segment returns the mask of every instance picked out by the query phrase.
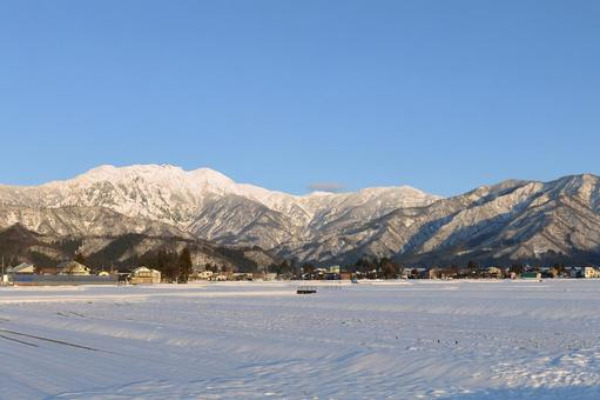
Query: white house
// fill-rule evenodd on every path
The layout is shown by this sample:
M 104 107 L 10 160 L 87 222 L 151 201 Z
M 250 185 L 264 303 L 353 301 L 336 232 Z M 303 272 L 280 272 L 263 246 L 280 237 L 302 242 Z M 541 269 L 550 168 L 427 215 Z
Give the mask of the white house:
M 589 279 L 598 278 L 600 277 L 600 274 L 597 269 L 587 266 L 583 268 L 583 272 L 582 274 L 585 279 Z
M 265 281 L 273 281 L 277 279 L 277 274 L 275 273 L 264 273 L 262 279 Z
M 198 278 L 196 279 L 205 280 L 209 280 L 214 274 L 214 272 L 208 270 L 202 271 L 194 275 Z
M 160 283 L 161 279 L 161 272 L 154 269 L 150 269 L 146 267 L 139 267 L 134 269 L 131 273 L 130 278 L 130 283 L 135 284 L 149 284 Z

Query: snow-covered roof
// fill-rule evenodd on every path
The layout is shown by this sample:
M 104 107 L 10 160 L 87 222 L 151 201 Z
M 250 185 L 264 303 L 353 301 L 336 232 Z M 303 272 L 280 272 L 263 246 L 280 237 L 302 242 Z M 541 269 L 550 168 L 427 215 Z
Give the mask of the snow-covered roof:
M 24 262 L 14 267 L 10 268 L 9 267 L 9 272 L 16 273 L 34 273 L 35 269 L 35 268 L 34 264 L 25 262 Z
M 135 268 L 131 273 L 134 275 L 141 273 L 145 273 L 160 274 L 160 271 L 159 271 L 155 269 L 151 269 L 147 267 L 142 266 L 142 267 Z
M 62 273 L 70 274 L 77 273 L 87 273 L 89 270 L 89 268 L 82 264 L 78 262 L 73 260 L 68 260 L 70 261 L 65 261 L 59 264 L 57 267 L 61 272 Z

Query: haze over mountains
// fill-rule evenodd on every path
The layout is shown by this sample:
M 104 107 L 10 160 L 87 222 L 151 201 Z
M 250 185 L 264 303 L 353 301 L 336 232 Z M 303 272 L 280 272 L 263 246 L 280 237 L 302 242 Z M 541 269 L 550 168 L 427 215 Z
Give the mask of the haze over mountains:
M 50 183 L 35 187 L 0 186 L 0 242 L 14 243 L 0 248 L 18 258 L 45 257 L 52 259 L 64 258 L 76 249 L 101 262 L 112 256 L 116 262 L 130 261 L 157 247 L 194 245 L 196 262 L 219 262 L 234 265 L 242 258 L 258 265 L 273 263 L 283 258 L 327 264 L 353 262 L 364 256 L 390 257 L 413 263 L 441 263 L 471 259 L 491 261 L 542 259 L 592 259 L 600 254 L 600 179 L 592 175 L 569 176 L 547 183 L 527 181 L 508 181 L 492 186 L 484 186 L 462 195 L 445 199 L 408 187 L 370 188 L 354 193 L 316 193 L 298 196 L 268 190 L 252 185 L 236 183 L 221 173 L 208 169 L 186 171 L 174 166 L 145 165 L 119 168 L 104 165 L 70 180 Z

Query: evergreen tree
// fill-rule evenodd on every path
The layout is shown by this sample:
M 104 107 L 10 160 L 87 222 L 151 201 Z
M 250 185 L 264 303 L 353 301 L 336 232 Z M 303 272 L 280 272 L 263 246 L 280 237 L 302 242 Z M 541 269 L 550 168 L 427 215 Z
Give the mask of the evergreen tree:
M 182 251 L 179 260 L 179 275 L 178 279 L 179 283 L 187 283 L 192 272 L 192 265 L 191 254 L 189 248 L 185 247 Z
M 384 279 L 393 279 L 398 277 L 399 271 L 399 266 L 394 262 L 388 258 L 384 256 L 379 263 L 379 266 L 383 275 Z
M 516 262 L 512 264 L 509 270 L 509 272 L 514 273 L 518 275 L 523 274 L 521 273 L 525 272 L 525 269 L 523 264 L 519 262 Z
M 168 282 L 173 282 L 177 280 L 179 276 L 179 260 L 177 254 L 178 253 L 170 252 L 164 249 L 160 249 L 156 255 L 155 268 L 161 272 L 163 279 Z
M 316 267 L 311 263 L 307 263 L 303 265 L 302 269 L 304 272 L 305 273 L 311 274 L 315 271 Z
M 209 263 L 208 263 L 206 264 L 205 265 L 205 270 L 210 271 L 214 273 L 216 273 L 218 270 L 217 266 Z
M 478 263 L 473 260 L 469 260 L 467 266 L 468 269 L 470 270 L 471 274 L 474 274 L 478 272 L 479 268 L 479 267 Z

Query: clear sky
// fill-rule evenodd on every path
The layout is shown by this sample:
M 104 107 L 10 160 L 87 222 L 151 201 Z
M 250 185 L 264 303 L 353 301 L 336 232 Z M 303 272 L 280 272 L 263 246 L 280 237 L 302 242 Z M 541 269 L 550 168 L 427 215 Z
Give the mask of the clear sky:
M 51 1 L 5 0 L 0 3 L 0 182 L 8 184 L 36 184 L 50 180 L 68 178 L 102 164 L 124 165 L 146 163 L 173 164 L 188 169 L 212 167 L 239 181 L 299 194 L 306 193 L 310 185 L 340 185 L 345 189 L 406 184 L 437 194 L 450 195 L 509 178 L 548 180 L 567 174 L 586 172 L 600 174 L 600 1 L 462 0 L 451 1 L 253 0 L 156 1 L 144 0 Z

